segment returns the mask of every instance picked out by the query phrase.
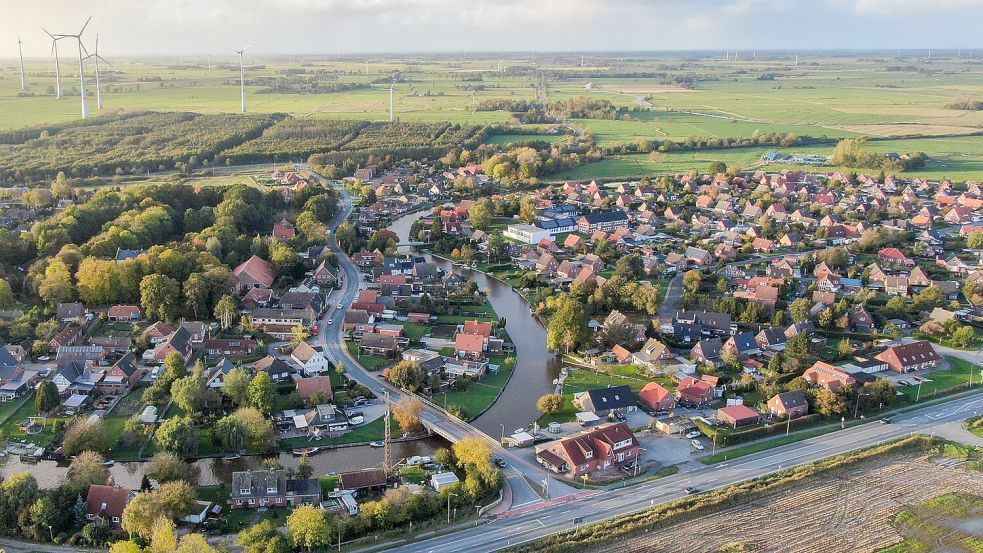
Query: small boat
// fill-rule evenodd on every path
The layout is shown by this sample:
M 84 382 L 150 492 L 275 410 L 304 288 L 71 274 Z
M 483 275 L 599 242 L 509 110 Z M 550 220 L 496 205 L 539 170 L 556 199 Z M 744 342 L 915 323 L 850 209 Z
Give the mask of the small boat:
M 107 467 L 111 467 L 115 465 L 115 461 L 111 459 L 107 460 L 102 463 L 102 466 Z
M 229 453 L 225 455 L 224 455 L 222 459 L 226 461 L 229 461 L 238 459 L 242 456 L 238 453 Z
M 385 445 L 384 441 L 374 441 L 369 443 L 370 447 L 380 448 L 385 446 Z
M 320 449 L 317 447 L 305 447 L 293 449 L 292 453 L 297 456 L 310 455 L 315 453 Z

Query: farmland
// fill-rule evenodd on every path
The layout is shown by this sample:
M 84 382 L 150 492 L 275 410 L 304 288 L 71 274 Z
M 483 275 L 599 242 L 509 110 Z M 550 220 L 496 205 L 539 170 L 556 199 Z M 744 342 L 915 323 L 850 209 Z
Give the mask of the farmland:
M 752 500 L 737 502 L 721 508 L 708 509 L 685 521 L 661 525 L 658 530 L 615 542 L 608 542 L 590 551 L 627 550 L 729 551 L 877 551 L 902 543 L 912 534 L 925 535 L 923 526 L 897 524 L 896 515 L 911 508 L 924 520 L 938 521 L 948 518 L 932 506 L 939 504 L 950 505 L 952 501 L 935 499 L 953 492 L 978 495 L 983 494 L 983 481 L 976 472 L 948 464 L 941 465 L 929 457 L 910 455 L 897 455 L 869 461 L 802 480 L 756 495 Z M 951 515 L 949 523 L 958 524 L 962 522 Z
M 691 138 L 746 138 L 765 133 L 785 133 L 816 138 L 872 137 L 871 151 L 926 152 L 932 159 L 926 168 L 911 175 L 963 180 L 983 173 L 983 138 L 971 135 L 983 132 L 983 112 L 945 108 L 957 97 L 983 97 L 983 67 L 974 59 L 952 57 L 926 60 L 904 54 L 900 57 L 818 57 L 799 63 L 780 55 L 737 61 L 695 56 L 680 58 L 653 56 L 596 59 L 590 67 L 576 67 L 561 56 L 513 56 L 497 71 L 498 58 L 441 56 L 374 59 L 369 64 L 357 58 L 247 59 L 246 77 L 249 112 L 255 114 L 285 114 L 298 119 L 328 119 L 352 121 L 314 140 L 293 138 L 288 149 L 297 155 L 343 147 L 366 147 L 388 139 L 379 127 L 370 133 L 348 132 L 365 122 L 388 121 L 389 86 L 395 74 L 395 117 L 406 123 L 449 123 L 463 128 L 435 141 L 433 133 L 420 146 L 457 141 L 469 148 L 476 137 L 498 147 L 531 140 L 556 142 L 564 136 L 539 134 L 544 126 L 515 124 L 509 111 L 475 111 L 477 103 L 495 100 L 534 101 L 537 77 L 544 73 L 550 102 L 585 96 L 610 102 L 624 114 L 614 119 L 577 119 L 569 122 L 591 135 L 599 148 L 608 149 L 650 140 L 684 141 Z M 104 99 L 108 113 L 145 111 L 227 114 L 239 111 L 236 66 L 221 62 L 209 70 L 203 59 L 176 64 L 160 60 L 119 60 L 104 76 Z M 28 95 L 21 97 L 14 79 L 0 79 L 0 129 L 74 121 L 78 115 L 77 85 L 67 76 L 68 99 L 56 100 L 51 93 L 54 81 L 50 60 L 28 60 Z M 561 178 L 613 178 L 704 169 L 716 159 L 741 168 L 753 165 L 769 147 L 748 149 L 666 153 L 653 162 L 647 156 L 617 155 L 557 176 Z M 263 138 L 240 146 L 232 157 L 237 161 L 275 154 Z M 269 83 L 296 81 L 331 83 L 305 95 L 289 87 L 274 89 Z M 795 148 L 795 153 L 828 153 L 834 145 L 830 142 Z M 513 124 L 513 128 L 478 137 L 477 127 Z

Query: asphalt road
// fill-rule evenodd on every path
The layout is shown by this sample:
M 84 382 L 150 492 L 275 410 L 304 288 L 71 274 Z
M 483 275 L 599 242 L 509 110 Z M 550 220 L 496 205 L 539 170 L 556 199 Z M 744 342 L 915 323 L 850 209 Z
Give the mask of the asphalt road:
M 727 486 L 781 470 L 859 449 L 915 433 L 940 435 L 982 445 L 983 440 L 957 427 L 958 422 L 983 411 L 983 393 L 896 416 L 892 424 L 869 423 L 740 458 L 733 461 L 700 467 L 690 471 L 622 490 L 600 491 L 592 495 L 548 506 L 443 536 L 428 539 L 390 549 L 399 552 L 489 552 L 526 542 L 573 528 L 579 524 L 596 522 L 678 499 L 684 496 L 683 488 L 690 486 L 705 491 Z
M 318 340 L 322 345 L 326 357 L 337 365 L 341 360 L 345 364 L 348 376 L 367 387 L 380 398 L 388 391 L 392 402 L 396 402 L 407 394 L 362 368 L 346 348 L 342 329 L 345 312 L 365 285 L 362 275 L 344 251 L 332 240 L 329 247 L 337 254 L 342 275 L 343 286 L 329 296 L 329 308 L 320 323 Z M 545 479 L 549 475 L 543 467 L 502 447 L 497 440 L 478 430 L 469 424 L 445 413 L 434 405 L 425 403 L 422 418 L 426 425 L 439 431 L 441 435 L 453 442 L 469 436 L 484 439 L 490 443 L 495 455 L 505 460 L 508 466 L 503 472 L 512 491 L 513 507 L 531 504 L 542 500 L 523 475 L 537 481 Z M 340 193 L 340 213 L 330 226 L 333 233 L 342 222 L 346 220 L 353 210 L 352 200 L 346 189 L 324 180 L 328 184 L 334 186 Z M 574 488 L 555 481 L 550 483 L 549 491 L 552 498 L 574 493 Z

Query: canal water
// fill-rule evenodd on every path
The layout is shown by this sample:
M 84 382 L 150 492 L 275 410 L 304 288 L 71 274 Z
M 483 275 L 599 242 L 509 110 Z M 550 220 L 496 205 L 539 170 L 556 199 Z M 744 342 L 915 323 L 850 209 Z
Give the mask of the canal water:
M 553 392 L 553 380 L 558 378 L 561 365 L 560 360 L 546 350 L 546 329 L 531 315 L 529 304 L 512 288 L 479 272 L 451 264 L 441 259 L 432 259 L 443 269 L 457 273 L 475 282 L 480 290 L 487 291 L 489 300 L 498 315 L 506 319 L 506 329 L 516 348 L 517 365 L 514 372 L 502 395 L 491 408 L 472 422 L 474 426 L 493 437 L 499 437 L 504 430 L 506 436 L 519 428 L 532 424 L 540 415 L 535 402 L 541 395 Z M 415 220 L 427 215 L 429 210 L 406 215 L 395 220 L 389 227 L 399 238 L 401 242 L 407 241 L 410 227 Z
M 355 446 L 320 451 L 308 458 L 316 476 L 323 476 L 330 473 L 376 467 L 381 467 L 384 459 L 384 449 L 367 446 Z M 229 484 L 232 478 L 232 472 L 263 468 L 263 461 L 271 456 L 249 456 L 230 461 L 209 458 L 192 462 L 199 485 Z M 15 456 L 0 458 L 0 474 L 5 478 L 26 470 L 34 475 L 42 488 L 54 488 L 64 482 L 69 464 L 52 461 L 40 461 L 36 463 L 23 463 Z M 393 443 L 392 448 L 394 460 L 417 456 L 432 455 L 438 448 L 449 447 L 449 443 L 438 437 Z M 116 484 L 132 489 L 139 489 L 146 467 L 146 462 L 115 463 L 109 470 Z M 279 463 L 284 467 L 297 468 L 300 458 L 286 452 L 278 454 Z

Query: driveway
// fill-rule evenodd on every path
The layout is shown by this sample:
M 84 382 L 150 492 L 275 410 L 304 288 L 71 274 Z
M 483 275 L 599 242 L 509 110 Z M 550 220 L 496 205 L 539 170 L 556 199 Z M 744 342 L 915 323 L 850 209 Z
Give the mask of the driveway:
M 658 312 L 659 317 L 662 322 L 670 322 L 674 312 L 682 296 L 682 286 L 684 274 L 678 272 L 670 281 L 667 287 L 665 296 Z

